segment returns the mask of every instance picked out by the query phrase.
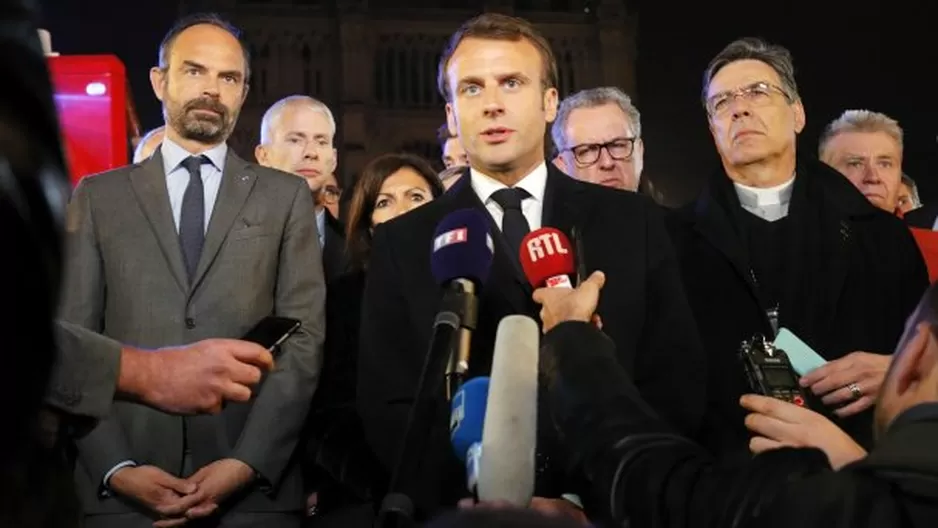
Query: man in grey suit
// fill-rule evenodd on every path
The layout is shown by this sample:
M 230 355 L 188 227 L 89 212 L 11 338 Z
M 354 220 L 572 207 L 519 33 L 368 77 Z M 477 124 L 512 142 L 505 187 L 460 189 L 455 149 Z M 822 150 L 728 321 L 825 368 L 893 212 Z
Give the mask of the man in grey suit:
M 170 30 L 160 48 L 159 65 L 150 72 L 154 91 L 163 104 L 167 132 L 159 150 L 142 163 L 84 179 L 72 195 L 67 222 L 67 263 L 62 318 L 134 346 L 156 348 L 217 337 L 238 338 L 268 314 L 300 319 L 303 328 L 284 344 L 276 365 L 247 404 L 229 404 L 219 415 L 182 418 L 133 403 L 116 402 L 111 416 L 78 442 L 76 479 L 89 526 L 139 527 L 179 525 L 199 518 L 199 526 L 287 528 L 299 525 L 303 501 L 300 473 L 291 461 L 320 371 L 325 292 L 312 198 L 302 178 L 247 163 L 228 151 L 226 143 L 248 91 L 249 58 L 236 29 L 217 17 L 201 15 L 183 20 Z

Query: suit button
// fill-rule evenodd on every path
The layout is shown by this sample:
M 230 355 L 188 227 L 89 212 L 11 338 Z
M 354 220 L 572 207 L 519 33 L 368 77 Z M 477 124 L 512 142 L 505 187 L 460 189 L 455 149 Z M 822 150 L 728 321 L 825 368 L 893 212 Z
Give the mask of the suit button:
M 196 325 L 195 326 L 195 322 L 193 318 L 190 317 L 185 319 L 185 324 L 187 329 L 194 329 Z

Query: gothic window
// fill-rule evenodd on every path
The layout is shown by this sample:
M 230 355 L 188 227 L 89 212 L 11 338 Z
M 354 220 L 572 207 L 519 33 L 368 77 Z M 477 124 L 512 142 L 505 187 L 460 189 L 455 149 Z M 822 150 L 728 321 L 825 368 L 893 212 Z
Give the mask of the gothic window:
M 304 43 L 301 52 L 301 56 L 303 63 L 303 93 L 309 95 L 314 94 L 313 77 L 313 72 L 311 71 L 312 59 L 312 54 L 310 48 L 309 43 Z
M 397 78 L 397 87 L 394 99 L 395 106 L 403 106 L 406 101 L 408 93 L 408 73 L 406 66 L 409 61 L 407 59 L 407 52 L 403 50 L 398 50 L 395 55 L 394 67 Z
M 435 160 L 439 160 L 441 157 L 441 153 L 439 145 L 435 142 L 419 141 L 412 141 L 402 144 L 398 151 L 408 153 L 420 156 L 425 159 L 433 165 L 436 166 Z
M 433 106 L 438 105 L 435 87 L 436 85 L 436 66 L 433 60 L 434 54 L 430 52 L 423 52 L 420 57 L 422 70 L 426 73 L 422 85 L 422 100 L 428 105 Z
M 436 83 L 437 67 L 440 55 L 436 41 L 428 42 L 420 36 L 412 40 L 393 36 L 381 36 L 379 41 L 373 73 L 374 77 L 374 96 L 377 102 L 389 108 L 435 108 L 442 105 L 442 99 L 437 92 Z
M 421 51 L 415 48 L 411 50 L 409 59 L 407 62 L 409 90 L 408 106 L 424 106 L 426 100 L 422 96 L 424 88 L 428 80 L 424 78 L 426 70 L 423 66 L 421 58 L 422 56 Z
M 267 69 L 269 65 L 270 53 L 270 49 L 269 44 L 265 43 L 261 48 L 258 54 L 259 59 L 257 62 L 262 66 L 258 74 L 258 90 L 261 95 L 267 95 Z
M 559 73 L 561 77 L 562 94 L 565 96 L 571 94 L 576 90 L 575 73 L 575 67 L 576 65 L 573 54 L 569 49 L 563 53 L 563 58 L 561 64 Z

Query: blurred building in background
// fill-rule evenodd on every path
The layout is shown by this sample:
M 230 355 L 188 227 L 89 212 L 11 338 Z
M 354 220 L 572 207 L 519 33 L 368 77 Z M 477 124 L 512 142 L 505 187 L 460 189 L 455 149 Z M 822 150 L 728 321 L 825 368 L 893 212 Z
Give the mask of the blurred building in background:
M 334 111 L 338 126 L 336 144 L 340 151 L 339 170 L 346 186 L 369 159 L 384 152 L 403 150 L 419 154 L 440 165 L 436 129 L 445 121 L 444 103 L 436 89 L 437 64 L 446 39 L 461 23 L 485 10 L 517 15 L 537 24 L 550 38 L 558 61 L 561 97 L 583 88 L 605 85 L 620 86 L 635 98 L 636 16 L 628 11 L 625 0 L 404 0 L 182 0 L 179 12 L 217 11 L 244 29 L 252 50 L 252 88 L 230 143 L 240 155 L 252 160 L 261 118 L 267 107 L 283 96 L 299 93 L 322 99 Z

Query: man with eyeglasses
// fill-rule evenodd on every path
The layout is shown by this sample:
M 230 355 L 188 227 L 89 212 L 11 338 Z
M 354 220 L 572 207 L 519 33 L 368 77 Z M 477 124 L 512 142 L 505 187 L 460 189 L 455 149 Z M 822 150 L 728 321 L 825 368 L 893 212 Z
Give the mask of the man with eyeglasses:
M 551 129 L 552 138 L 558 153 L 556 164 L 564 172 L 580 180 L 629 191 L 636 191 L 639 187 L 643 163 L 644 146 L 641 137 L 640 113 L 627 95 L 616 87 L 600 87 L 577 92 L 563 100 Z
M 780 327 L 789 329 L 829 362 L 800 379 L 814 405 L 832 417 L 865 448 L 871 445 L 871 405 L 883 379 L 889 352 L 902 333 L 904 316 L 912 311 L 928 283 L 925 267 L 912 236 L 899 219 L 875 207 L 836 170 L 796 150 L 796 138 L 805 125 L 805 113 L 794 78 L 791 57 L 786 49 L 755 39 L 741 39 L 730 44 L 713 59 L 705 72 L 702 96 L 712 137 L 722 162 L 697 201 L 669 215 L 669 229 L 678 254 L 684 283 L 708 357 L 708 419 L 699 439 L 717 453 L 746 452 L 749 441 L 739 397 L 749 390 L 738 356 L 739 344 L 758 333 L 772 339 Z
M 322 250 L 324 271 L 327 284 L 345 270 L 344 229 L 338 218 L 338 204 L 341 193 L 334 176 L 337 164 L 337 151 L 334 146 L 336 127 L 334 116 L 325 104 L 311 97 L 303 95 L 292 95 L 275 102 L 265 113 L 262 119 L 260 144 L 255 148 L 255 157 L 260 165 L 277 169 L 297 175 L 305 179 L 314 197 L 320 246 Z

